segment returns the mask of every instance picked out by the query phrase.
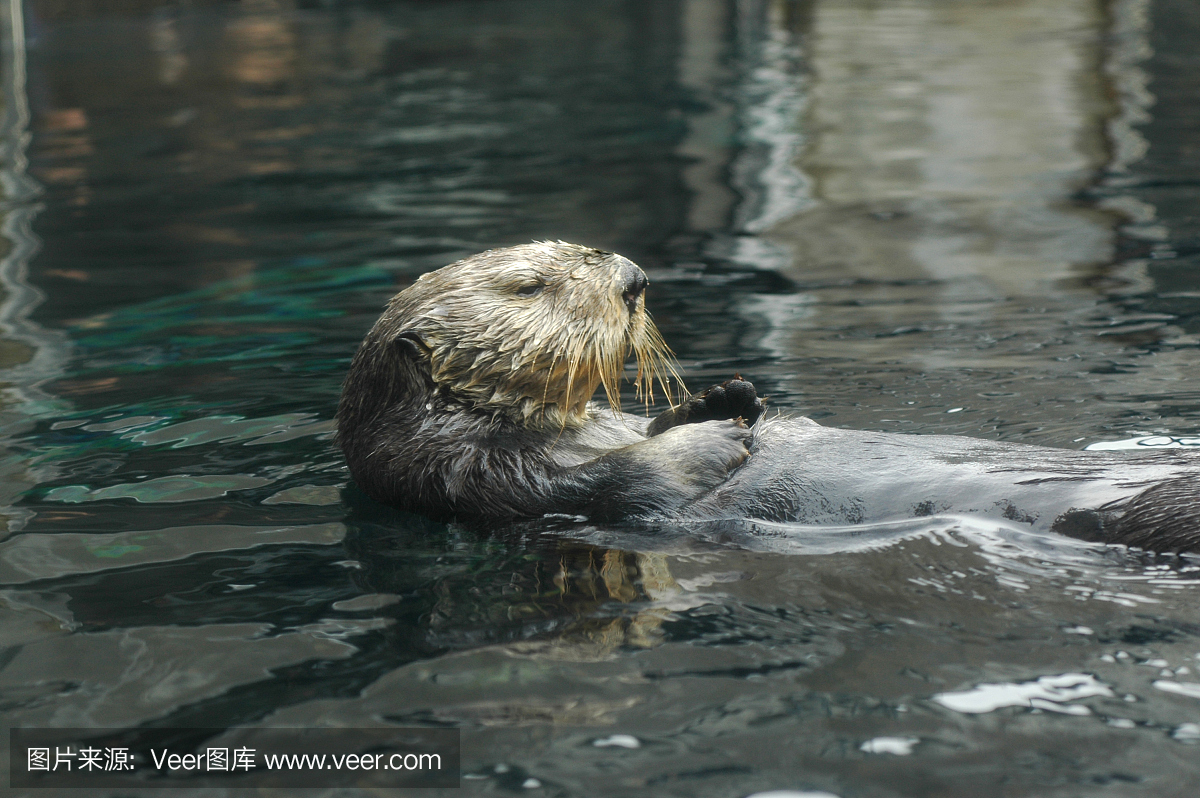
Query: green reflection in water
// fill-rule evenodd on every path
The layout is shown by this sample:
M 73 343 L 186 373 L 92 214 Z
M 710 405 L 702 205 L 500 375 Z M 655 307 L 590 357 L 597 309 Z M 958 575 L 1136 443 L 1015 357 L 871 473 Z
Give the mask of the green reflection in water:
M 301 259 L 298 265 L 266 269 L 191 291 L 157 299 L 79 321 L 73 325 L 74 343 L 85 351 L 104 352 L 103 365 L 73 369 L 72 376 L 85 376 L 93 372 L 157 370 L 166 365 L 196 365 L 220 362 L 295 358 L 298 350 L 322 339 L 310 324 L 344 315 L 336 299 L 343 295 L 357 296 L 369 285 L 390 286 L 395 282 L 391 272 L 376 266 L 308 265 L 313 259 Z M 122 358 L 121 349 L 139 347 Z
M 45 495 L 44 500 L 68 503 L 78 503 L 126 498 L 142 503 L 193 501 L 220 497 L 234 491 L 256 488 L 271 483 L 269 479 L 239 475 L 201 477 L 179 476 L 157 478 L 134 484 L 121 484 L 93 490 L 79 485 L 71 485 L 53 489 Z

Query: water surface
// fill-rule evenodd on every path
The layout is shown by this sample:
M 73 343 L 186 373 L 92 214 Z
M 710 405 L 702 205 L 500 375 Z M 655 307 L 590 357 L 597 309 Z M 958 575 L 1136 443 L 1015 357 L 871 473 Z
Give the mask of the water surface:
M 649 306 L 695 389 L 742 371 L 778 409 L 837 426 L 919 433 L 944 432 L 1059 446 L 1193 444 L 1200 435 L 1200 242 L 1196 103 L 1200 18 L 1185 0 L 1003 0 L 999 3 L 721 0 L 662 2 L 126 2 L 75 4 L 33 0 L 5 6 L 3 377 L 0 696 L 9 725 L 166 727 L 431 725 L 461 728 L 468 794 L 747 796 L 765 790 L 823 791 L 839 796 L 1185 796 L 1195 789 L 1200 738 L 1200 561 L 1097 547 L 958 516 L 838 530 L 762 524 L 601 528 L 560 522 L 482 534 L 390 511 L 355 493 L 330 436 L 343 371 L 386 299 L 424 272 L 485 248 L 549 237 L 620 251 L 650 274 Z

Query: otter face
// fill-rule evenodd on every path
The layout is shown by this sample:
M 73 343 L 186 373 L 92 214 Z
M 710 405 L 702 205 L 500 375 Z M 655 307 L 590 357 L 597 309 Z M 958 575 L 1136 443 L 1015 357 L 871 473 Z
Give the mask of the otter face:
M 398 339 L 410 340 L 428 360 L 431 379 L 464 403 L 506 415 L 526 425 L 575 426 L 587 420 L 587 403 L 601 383 L 616 410 L 625 359 L 632 350 L 638 360 L 637 390 L 648 398 L 655 378 L 669 391 L 667 375 L 677 376 L 667 348 L 645 310 L 646 275 L 633 263 L 619 255 L 563 242 L 541 242 L 484 252 L 425 275 L 393 299 L 380 322 Z

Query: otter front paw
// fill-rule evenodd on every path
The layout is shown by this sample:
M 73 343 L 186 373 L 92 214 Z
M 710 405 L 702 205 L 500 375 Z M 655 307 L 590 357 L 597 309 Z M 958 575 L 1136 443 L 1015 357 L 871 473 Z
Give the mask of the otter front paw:
M 736 468 L 747 459 L 753 432 L 740 421 L 726 420 L 686 425 L 670 429 L 660 435 L 605 454 L 562 473 L 556 480 L 556 497 L 553 503 L 559 513 L 565 506 L 595 521 L 614 520 L 629 517 L 668 514 L 678 510 L 722 484 Z
M 752 383 L 742 378 L 739 373 L 733 378 L 689 397 L 678 406 L 661 414 L 652 421 L 647 430 L 647 436 L 654 436 L 680 425 L 716 420 L 741 418 L 749 425 L 754 425 L 766 407 L 759 397 Z
M 663 437 L 664 442 L 670 439 L 672 445 L 678 447 L 681 455 L 674 460 L 673 471 L 686 485 L 694 490 L 693 498 L 721 484 L 731 472 L 743 463 L 749 455 L 749 446 L 753 433 L 740 419 L 704 422 L 673 429 Z

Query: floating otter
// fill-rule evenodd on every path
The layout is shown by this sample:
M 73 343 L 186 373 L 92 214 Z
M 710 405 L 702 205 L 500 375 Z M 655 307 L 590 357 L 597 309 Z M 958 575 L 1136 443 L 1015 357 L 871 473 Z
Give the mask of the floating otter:
M 484 252 L 427 274 L 393 298 L 352 359 L 337 415 L 338 437 L 355 483 L 377 501 L 434 517 L 494 522 L 566 514 L 604 523 L 633 518 L 713 519 L 740 518 L 842 525 L 948 513 L 975 513 L 1079 538 L 1164 551 L 1200 551 L 1200 457 L 1185 451 L 1134 453 L 1080 452 L 951 436 L 890 434 L 826 428 L 808 419 L 766 419 L 752 384 L 738 377 L 687 398 L 652 420 L 619 411 L 618 386 L 630 351 L 638 362 L 636 385 L 648 398 L 656 381 L 669 393 L 674 372 L 669 353 L 645 311 L 645 274 L 620 255 L 560 242 L 544 242 Z M 590 401 L 600 385 L 607 392 L 609 407 Z

